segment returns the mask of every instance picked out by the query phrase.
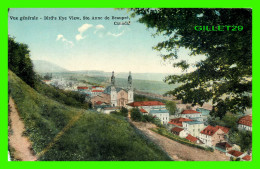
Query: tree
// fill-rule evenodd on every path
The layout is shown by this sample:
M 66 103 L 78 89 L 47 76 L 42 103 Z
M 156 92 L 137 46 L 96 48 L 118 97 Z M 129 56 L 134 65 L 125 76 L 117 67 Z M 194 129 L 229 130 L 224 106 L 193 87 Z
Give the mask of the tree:
M 129 116 L 128 115 L 128 109 L 124 107 L 123 106 L 120 110 L 120 114 L 125 117 Z
M 133 108 L 131 111 L 131 119 L 134 121 L 141 121 L 142 119 L 142 115 L 138 108 Z
M 145 24 L 148 28 L 152 28 L 156 30 L 154 36 L 161 35 L 167 39 L 159 43 L 152 48 L 161 52 L 162 59 L 170 61 L 174 59 L 173 66 L 181 68 L 183 71 L 187 71 L 191 66 L 187 61 L 179 57 L 180 48 L 185 48 L 190 50 L 190 56 L 205 55 L 206 59 L 197 62 L 195 65 L 196 70 L 178 75 L 170 75 L 165 78 L 165 82 L 172 84 L 182 84 L 169 93 L 174 95 L 185 103 L 199 104 L 201 105 L 205 102 L 212 101 L 213 107 L 212 115 L 222 118 L 228 110 L 233 113 L 244 112 L 246 108 L 252 107 L 251 95 L 252 91 L 252 9 L 246 9 L 177 9 L 179 8 L 171 9 L 167 8 L 163 9 L 149 9 L 137 8 L 131 10 L 131 16 L 139 15 L 138 21 Z M 195 26 L 208 26 L 207 30 L 199 31 L 195 30 Z M 215 30 L 220 26 L 223 31 L 211 31 L 213 25 Z M 240 30 L 239 28 L 234 26 L 240 26 Z M 243 28 L 241 31 L 241 25 Z
M 14 39 L 8 36 L 8 68 L 11 70 L 24 81 L 29 85 L 32 87 L 35 87 L 36 76 L 34 71 L 32 62 L 30 58 L 30 52 L 28 46 L 25 44 L 16 42 Z
M 176 103 L 173 101 L 167 101 L 165 105 L 166 105 L 166 109 L 169 111 L 170 115 L 174 115 L 175 114 L 177 110 Z

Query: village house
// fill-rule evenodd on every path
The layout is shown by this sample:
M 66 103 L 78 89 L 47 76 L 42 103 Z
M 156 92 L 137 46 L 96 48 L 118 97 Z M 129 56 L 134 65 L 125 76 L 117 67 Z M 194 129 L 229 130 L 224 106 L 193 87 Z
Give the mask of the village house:
M 193 121 L 193 120 L 185 118 L 174 118 L 176 119 L 171 119 L 168 123 L 169 127 L 172 127 L 170 128 L 175 127 L 179 127 L 183 128 L 183 122 L 188 121 Z
M 231 150 L 226 153 L 226 154 L 228 157 L 239 158 L 243 158 L 246 154 L 239 151 L 233 150 Z
M 232 150 L 232 147 L 229 143 L 225 142 L 219 142 L 221 143 L 218 143 L 215 145 L 215 149 L 220 151 L 224 153 L 228 152 Z
M 186 121 L 184 122 L 183 123 L 183 128 L 187 131 L 189 131 L 187 132 L 193 136 L 198 137 L 199 137 L 200 132 L 205 128 L 204 123 L 200 121 Z
M 208 126 L 200 132 L 199 137 L 199 138 L 206 146 L 213 147 L 218 143 L 221 142 L 225 142 L 225 135 L 228 133 L 229 129 L 225 127 L 219 126 L 210 126 L 210 125 Z
M 249 155 L 244 155 L 246 156 L 242 157 L 241 161 L 251 161 L 252 157 Z
M 100 95 L 105 91 L 103 90 L 92 90 L 91 93 L 91 97 L 92 97 Z
M 180 137 L 183 138 L 187 137 L 188 134 L 183 128 L 175 127 L 171 129 L 171 133 Z
M 153 116 L 158 117 L 156 118 L 160 119 L 161 123 L 163 124 L 167 124 L 169 121 L 169 113 L 167 109 L 151 109 L 149 113 L 150 114 Z
M 202 144 L 202 143 L 198 138 L 193 136 L 190 134 L 188 134 L 186 138 L 188 140 L 191 142 L 198 144 Z
M 187 118 L 198 121 L 202 121 L 202 113 L 194 110 L 183 110 L 181 113 L 181 117 L 183 118 Z
M 148 112 L 145 110 L 141 108 L 140 111 L 143 115 L 148 115 Z
M 248 115 L 241 117 L 238 121 L 238 129 L 241 130 L 251 131 L 252 133 L 252 115 Z

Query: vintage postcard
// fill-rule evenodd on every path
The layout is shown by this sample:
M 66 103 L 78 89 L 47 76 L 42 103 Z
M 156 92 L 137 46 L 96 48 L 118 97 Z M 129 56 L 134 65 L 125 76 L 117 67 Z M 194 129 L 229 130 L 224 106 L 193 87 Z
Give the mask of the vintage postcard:
M 245 8 L 100 8 L 8 8 L 8 151 L 9 161 L 252 161 L 252 9 Z

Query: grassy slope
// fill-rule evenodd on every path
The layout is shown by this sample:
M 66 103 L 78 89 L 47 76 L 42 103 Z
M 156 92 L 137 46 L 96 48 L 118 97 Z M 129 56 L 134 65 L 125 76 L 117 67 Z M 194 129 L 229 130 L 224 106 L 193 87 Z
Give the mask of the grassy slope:
M 136 132 L 125 120 L 113 116 L 102 114 L 97 114 L 93 112 L 70 107 L 60 103 L 38 93 L 33 89 L 31 88 L 13 73 L 9 70 L 9 86 L 11 90 L 11 95 L 15 101 L 21 117 L 25 121 L 26 132 L 33 144 L 33 148 L 36 153 L 40 152 L 44 149 L 72 118 L 80 113 L 83 113 L 82 117 L 56 142 L 53 147 L 42 156 L 41 156 L 39 160 L 112 160 L 170 160 L 168 156 L 155 145 Z

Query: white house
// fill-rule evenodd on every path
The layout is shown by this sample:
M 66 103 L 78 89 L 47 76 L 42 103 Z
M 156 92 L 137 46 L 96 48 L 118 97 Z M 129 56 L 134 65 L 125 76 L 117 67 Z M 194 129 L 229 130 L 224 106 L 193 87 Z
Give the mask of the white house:
M 167 124 L 169 121 L 169 113 L 167 109 L 151 109 L 149 113 L 150 114 L 153 116 L 155 116 L 160 119 L 161 123 L 163 124 Z
M 171 133 L 172 133 L 179 136 L 179 137 L 184 138 L 188 136 L 187 130 L 186 132 L 183 128 L 175 127 L 171 129 Z
M 186 118 L 193 119 L 199 121 L 203 121 L 202 117 L 202 113 L 194 110 L 184 110 L 181 112 L 181 116 L 182 118 Z
M 183 124 L 183 128 L 191 134 L 192 136 L 199 137 L 200 132 L 205 128 L 204 123 L 200 121 L 185 121 L 181 124 Z
M 252 115 L 247 115 L 242 117 L 241 117 L 238 122 L 238 129 L 243 130 L 252 131 Z

